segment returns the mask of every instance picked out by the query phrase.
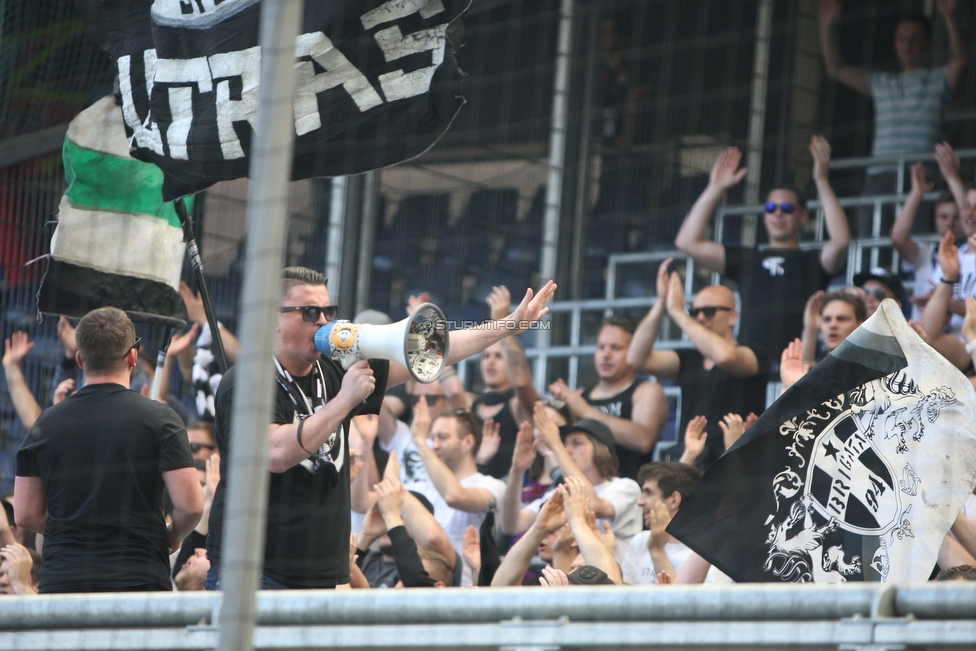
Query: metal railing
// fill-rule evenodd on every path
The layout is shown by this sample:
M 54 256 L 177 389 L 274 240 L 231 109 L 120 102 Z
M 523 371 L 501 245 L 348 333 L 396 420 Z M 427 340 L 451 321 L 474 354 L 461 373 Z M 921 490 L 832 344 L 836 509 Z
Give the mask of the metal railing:
M 971 648 L 976 640 L 976 583 L 948 582 L 900 586 L 869 583 L 832 585 L 752 584 L 721 586 L 573 587 L 569 589 L 502 588 L 469 590 L 267 591 L 257 593 L 256 649 L 428 649 L 603 649 L 650 648 L 849 649 L 855 646 L 874 649 L 917 648 Z M 221 593 L 130 593 L 124 594 L 50 595 L 0 598 L 0 649 L 211 649 L 219 632 Z
M 585 344 L 581 342 L 583 312 L 596 312 L 608 315 L 620 310 L 636 308 L 648 309 L 655 303 L 653 279 L 644 290 L 645 296 L 631 297 L 617 297 L 617 287 L 622 267 L 635 266 L 648 268 L 650 279 L 660 262 L 670 257 L 684 267 L 685 293 L 690 302 L 706 276 L 696 266 L 696 262 L 677 250 L 654 251 L 613 254 L 609 256 L 604 298 L 573 301 L 555 301 L 550 304 L 550 314 L 570 314 L 568 344 L 526 348 L 526 356 L 534 362 L 534 379 L 537 390 L 544 394 L 551 360 L 566 360 L 567 371 L 565 379 L 570 388 L 579 386 L 580 359 L 584 356 L 591 356 L 595 350 L 595 344 Z M 879 196 L 849 196 L 838 199 L 845 210 L 872 206 L 872 237 L 851 239 L 845 271 L 845 284 L 850 285 L 859 270 L 880 267 L 883 257 L 889 261 L 886 265 L 893 273 L 899 273 L 900 259 L 896 251 L 890 250 L 890 256 L 883 256 L 884 251 L 891 248 L 890 238 L 880 233 L 882 214 L 886 207 L 899 211 L 907 196 L 903 191 Z M 898 188 L 904 188 L 905 165 L 919 161 L 927 162 L 935 160 L 932 154 L 905 155 L 840 159 L 831 162 L 831 170 L 849 170 L 884 164 L 898 165 Z M 732 220 L 755 220 L 764 213 L 764 206 L 726 206 L 717 207 L 713 231 L 715 241 L 723 242 Z M 822 208 L 818 199 L 807 202 L 812 218 L 808 231 L 809 239 L 800 242 L 801 249 L 820 249 L 827 238 Z M 683 333 L 672 332 L 670 320 L 665 319 L 657 346 L 663 348 L 686 348 L 692 345 Z M 477 372 L 477 357 L 462 362 L 457 366 L 460 377 L 465 382 Z M 744 223 L 745 245 L 755 245 L 755 229 Z M 955 152 L 960 160 L 976 159 L 976 149 L 967 149 Z M 680 401 L 680 391 L 675 387 L 665 387 L 667 397 Z M 938 235 L 913 236 L 918 242 L 938 242 Z M 939 198 L 940 192 L 930 192 L 924 197 L 928 202 Z M 719 274 L 711 272 L 707 282 L 719 283 Z M 909 294 L 914 286 L 909 280 L 905 285 Z

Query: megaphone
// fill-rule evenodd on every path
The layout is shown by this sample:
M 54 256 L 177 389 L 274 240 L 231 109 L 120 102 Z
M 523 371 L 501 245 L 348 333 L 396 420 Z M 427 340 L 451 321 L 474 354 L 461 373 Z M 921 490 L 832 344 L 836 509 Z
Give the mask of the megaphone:
M 422 383 L 429 383 L 435 381 L 447 364 L 449 341 L 446 319 L 442 309 L 431 303 L 423 303 L 414 309 L 411 316 L 399 322 L 387 325 L 359 324 L 344 320 L 339 320 L 321 327 L 316 333 L 314 339 L 315 346 L 322 353 L 340 362 L 346 370 L 358 360 L 370 358 L 388 359 L 404 365 L 415 379 Z

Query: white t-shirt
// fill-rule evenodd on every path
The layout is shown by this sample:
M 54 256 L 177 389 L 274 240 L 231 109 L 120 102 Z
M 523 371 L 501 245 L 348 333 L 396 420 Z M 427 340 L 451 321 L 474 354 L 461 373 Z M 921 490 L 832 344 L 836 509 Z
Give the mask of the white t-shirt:
M 976 252 L 970 250 L 967 242 L 957 248 L 960 262 L 960 273 L 959 282 L 953 285 L 953 298 L 964 301 L 967 296 L 976 296 Z M 949 333 L 961 339 L 961 330 L 963 322 L 963 316 L 954 313 L 949 320 Z M 936 266 L 931 275 L 931 282 L 933 287 L 937 287 L 944 275 L 941 266 Z
M 400 479 L 406 489 L 422 492 L 429 480 L 428 474 L 414 442 L 409 425 L 400 420 L 396 420 L 396 429 L 388 444 L 384 444 L 380 439 L 380 448 L 389 453 L 396 453 L 401 469 Z
M 647 547 L 651 531 L 643 531 L 632 539 L 626 550 L 624 560 L 621 566 L 624 583 L 630 585 L 648 585 L 657 583 L 657 575 L 655 571 L 650 553 Z M 677 573 L 691 555 L 693 551 L 681 542 L 668 542 L 665 546 L 665 553 Z M 708 570 L 704 584 L 730 584 L 734 582 L 726 575 L 713 566 Z
M 476 528 L 480 528 L 486 517 L 486 512 L 472 513 L 458 510 L 450 507 L 437 490 L 433 483 L 428 481 L 422 488 L 417 489 L 426 496 L 434 506 L 434 516 L 438 523 L 442 526 L 456 551 L 459 559 L 463 560 L 464 535 L 468 525 L 472 525 Z M 501 504 L 506 490 L 506 484 L 496 478 L 478 473 L 474 473 L 460 480 L 460 484 L 466 488 L 485 488 L 491 492 L 496 505 Z M 473 582 L 471 568 L 465 563 L 462 579 L 462 586 L 470 586 Z
M 642 529 L 642 512 L 635 502 L 642 492 L 635 480 L 620 477 L 610 479 L 593 487 L 597 496 L 608 501 L 614 507 L 615 515 L 612 519 L 599 518 L 600 522 L 609 522 L 617 541 L 615 556 L 618 563 L 622 563 L 627 547 L 631 541 Z M 550 489 L 541 497 L 523 507 L 529 509 L 537 515 L 542 504 L 549 499 L 554 489 Z
M 901 263 L 903 269 L 914 273 L 913 297 L 923 297 L 933 290 L 932 277 L 934 270 L 938 268 L 937 251 L 937 244 L 930 242 L 915 242 L 918 249 L 918 258 L 914 265 L 905 262 Z M 918 306 L 912 305 L 912 320 L 921 321 L 922 310 Z

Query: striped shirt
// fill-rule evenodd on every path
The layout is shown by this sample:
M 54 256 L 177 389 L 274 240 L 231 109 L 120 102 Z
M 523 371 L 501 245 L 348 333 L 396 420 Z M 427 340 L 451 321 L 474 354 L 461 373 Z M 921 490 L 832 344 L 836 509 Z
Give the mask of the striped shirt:
M 875 105 L 875 131 L 872 155 L 877 156 L 902 153 L 928 153 L 938 139 L 943 109 L 950 99 L 951 89 L 945 76 L 946 66 L 897 73 L 872 71 L 866 72 L 871 87 Z M 897 165 L 882 165 L 868 168 L 866 173 L 871 174 L 897 170 Z

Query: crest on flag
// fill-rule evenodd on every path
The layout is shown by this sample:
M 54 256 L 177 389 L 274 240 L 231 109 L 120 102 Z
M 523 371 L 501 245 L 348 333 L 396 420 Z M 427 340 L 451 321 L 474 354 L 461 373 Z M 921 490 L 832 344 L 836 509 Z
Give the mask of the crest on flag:
M 941 542 L 976 482 L 976 395 L 969 381 L 947 361 L 921 341 L 904 320 L 896 304 L 886 300 L 876 314 L 778 400 L 708 472 L 680 510 L 667 530 L 737 581 L 837 582 L 866 580 L 887 581 L 925 580 L 934 565 Z

